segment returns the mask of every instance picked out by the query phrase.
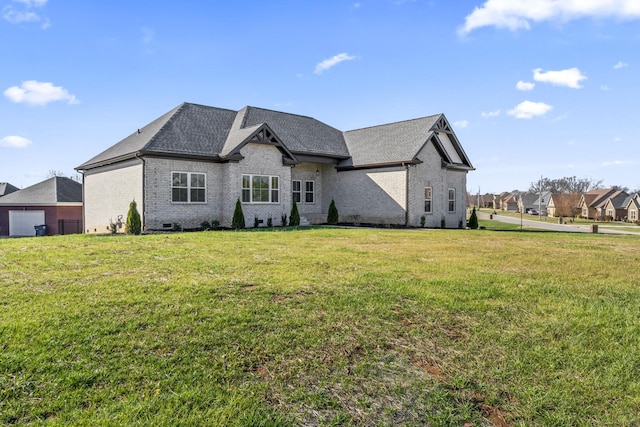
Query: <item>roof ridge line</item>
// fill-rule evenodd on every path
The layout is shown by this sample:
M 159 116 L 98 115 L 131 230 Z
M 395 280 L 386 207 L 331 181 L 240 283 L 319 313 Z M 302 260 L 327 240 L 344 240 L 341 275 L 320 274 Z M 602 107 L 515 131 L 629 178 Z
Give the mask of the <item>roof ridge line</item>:
M 369 126 L 350 130 L 342 132 L 345 133 L 369 129 L 397 124 L 405 123 L 409 123 L 409 122 L 421 120 L 429 118 L 443 115 L 443 113 L 440 113 L 411 119 L 397 121 L 383 124 Z

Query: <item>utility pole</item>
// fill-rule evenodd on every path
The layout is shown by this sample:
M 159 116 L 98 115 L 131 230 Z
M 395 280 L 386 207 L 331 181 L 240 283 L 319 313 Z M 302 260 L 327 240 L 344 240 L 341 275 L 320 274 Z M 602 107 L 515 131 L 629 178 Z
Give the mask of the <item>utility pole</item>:
M 542 174 L 539 183 L 539 208 L 538 210 L 539 220 L 541 220 L 541 212 L 542 194 Z

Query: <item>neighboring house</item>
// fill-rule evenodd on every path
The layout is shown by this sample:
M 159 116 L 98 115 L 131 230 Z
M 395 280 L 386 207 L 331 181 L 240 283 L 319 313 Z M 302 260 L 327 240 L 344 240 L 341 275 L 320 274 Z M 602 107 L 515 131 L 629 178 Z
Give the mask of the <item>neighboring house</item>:
M 604 202 L 603 207 L 604 217 L 610 220 L 619 221 L 627 216 L 627 211 L 625 207 L 625 203 L 630 195 L 623 190 L 618 190 L 609 196 Z
M 518 195 L 517 208 L 518 212 L 526 213 L 533 209 L 537 211 L 537 207 L 534 202 L 538 199 L 538 194 L 534 193 L 521 193 Z
M 630 222 L 636 222 L 640 221 L 640 193 L 635 193 L 634 195 L 628 196 L 624 203 L 624 206 L 626 210 L 626 220 Z
M 518 193 L 514 192 L 512 193 L 502 193 L 499 198 L 499 209 L 503 211 L 510 211 L 517 212 L 518 208 Z
M 65 177 L 53 177 L 34 185 L 17 191 L 0 198 L 0 236 L 36 236 L 35 226 L 46 225 L 44 232 L 48 235 L 82 233 L 82 184 Z
M 537 193 L 537 198 L 533 202 L 533 208 L 537 210 L 541 216 L 547 216 L 548 214 L 547 209 L 547 205 L 549 202 L 552 193 L 549 191 L 545 191 Z
M 419 226 L 423 215 L 427 227 L 457 228 L 466 221 L 466 175 L 473 167 L 447 120 L 443 114 L 344 132 L 309 117 L 252 107 L 236 111 L 188 103 L 184 103 L 76 168 L 83 173 L 85 232 L 106 232 L 110 222 L 127 213 L 130 201 L 136 200 L 145 230 L 169 229 L 175 222 L 185 228 L 198 228 L 203 221 L 218 220 L 222 226 L 230 226 L 237 199 L 241 201 L 246 223 L 266 225 L 270 217 L 279 226 L 282 215 L 289 215 L 293 199 L 297 204 L 302 223 L 325 223 L 330 201 L 334 199 L 342 222 Z
M 476 207 L 480 209 L 494 209 L 494 205 L 495 195 L 491 193 L 484 194 L 478 194 L 474 195 L 470 194 L 468 196 L 468 207 Z
M 4 182 L 0 182 L 0 197 L 4 196 L 19 190 L 20 189 L 14 186 L 9 183 Z
M 546 209 L 547 211 L 547 216 L 552 217 L 574 217 L 580 215 L 580 209 L 578 206 L 582 195 L 579 193 L 560 193 L 556 194 L 550 194 Z
M 578 205 L 580 209 L 580 214 L 583 218 L 600 220 L 604 217 L 604 205 L 608 197 L 616 191 L 612 189 L 597 189 L 595 190 L 591 190 L 582 194 L 581 198 Z

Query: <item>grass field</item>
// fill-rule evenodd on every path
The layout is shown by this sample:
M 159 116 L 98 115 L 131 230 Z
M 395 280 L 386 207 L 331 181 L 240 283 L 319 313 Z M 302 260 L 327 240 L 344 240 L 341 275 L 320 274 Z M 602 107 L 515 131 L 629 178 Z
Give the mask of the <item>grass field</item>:
M 289 231 L 180 233 L 140 236 L 66 236 L 0 240 L 0 425 L 390 425 L 477 426 L 593 425 L 627 426 L 640 424 L 640 242 L 639 237 L 484 230 L 404 230 L 327 228 Z

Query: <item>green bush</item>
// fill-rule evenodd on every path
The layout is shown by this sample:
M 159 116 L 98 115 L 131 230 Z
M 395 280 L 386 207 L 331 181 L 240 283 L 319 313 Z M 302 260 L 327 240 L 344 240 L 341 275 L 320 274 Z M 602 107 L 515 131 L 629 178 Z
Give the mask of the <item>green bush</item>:
M 240 200 L 238 198 L 235 208 L 232 221 L 232 228 L 236 229 L 236 230 L 245 228 L 245 219 Z
M 292 206 L 290 215 L 289 220 L 289 226 L 299 226 L 300 222 L 300 218 L 297 206 L 295 200 L 292 200 Z
M 477 216 L 475 207 L 474 207 L 470 216 L 468 223 L 468 227 L 471 229 L 478 229 L 478 218 Z
M 130 204 L 129 209 L 127 216 L 125 230 L 127 234 L 137 235 L 141 235 L 141 218 L 139 213 L 137 209 L 137 205 L 134 199 Z
M 332 199 L 328 210 L 327 223 L 333 225 L 338 223 L 339 221 L 339 214 L 337 208 L 333 199 Z

